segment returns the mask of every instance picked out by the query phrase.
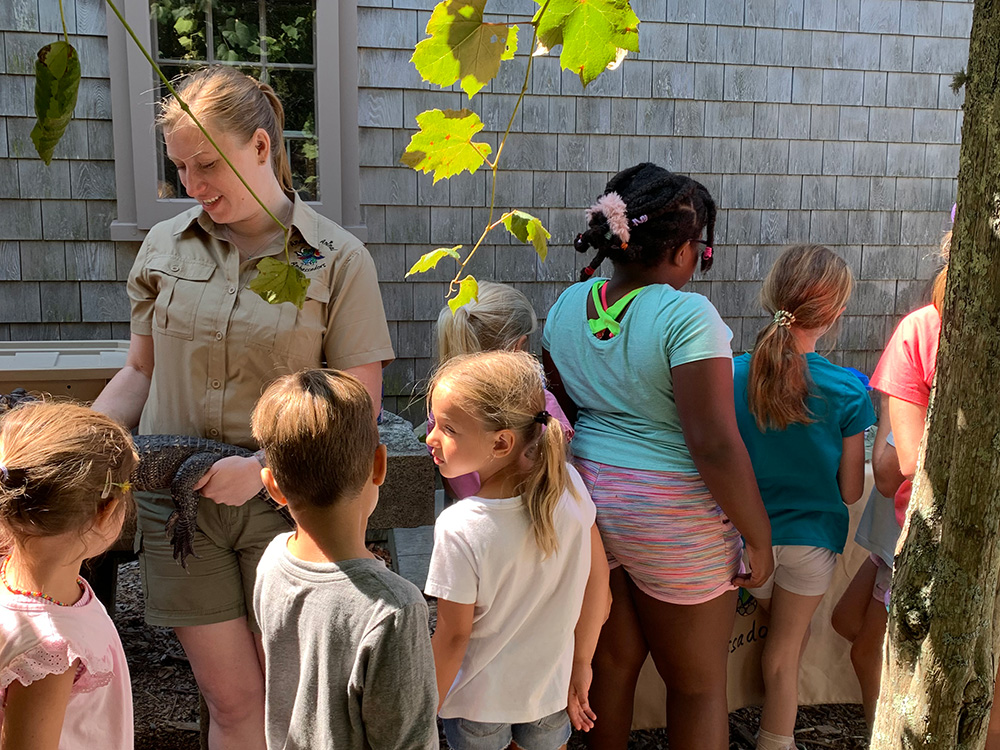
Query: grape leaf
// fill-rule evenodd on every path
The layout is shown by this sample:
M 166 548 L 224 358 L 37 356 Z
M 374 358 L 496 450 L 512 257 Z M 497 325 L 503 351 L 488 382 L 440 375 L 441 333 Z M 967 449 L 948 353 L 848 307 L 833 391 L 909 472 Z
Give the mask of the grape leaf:
M 460 261 L 460 256 L 458 251 L 463 245 L 459 245 L 449 248 L 438 248 L 421 256 L 405 275 L 405 278 L 417 273 L 422 273 L 433 269 L 445 257 L 452 257 Z
M 470 110 L 443 110 L 433 109 L 417 115 L 416 120 L 420 130 L 414 134 L 400 161 L 418 171 L 434 173 L 434 183 L 444 178 L 449 178 L 464 171 L 476 172 L 493 150 L 489 144 L 471 141 L 484 126 L 478 115 Z
M 81 72 L 79 57 L 72 45 L 65 41 L 55 41 L 38 50 L 35 66 L 35 108 L 37 120 L 30 134 L 31 139 L 39 155 L 46 165 L 50 164 L 54 151 L 67 127 L 76 104 Z
M 411 59 L 424 81 L 447 88 L 460 79 L 462 88 L 470 99 L 497 75 L 501 61 L 512 59 L 517 47 L 517 26 L 483 22 L 483 10 L 487 0 L 443 0 L 436 5 L 425 29 L 428 37 L 417 44 Z
M 461 307 L 472 301 L 478 301 L 478 281 L 470 275 L 465 277 L 461 280 L 458 294 L 453 298 L 448 300 L 448 304 L 453 314 Z
M 257 264 L 258 274 L 249 284 L 249 288 L 270 304 L 278 304 L 284 302 L 292 302 L 298 309 L 302 308 L 310 281 L 300 269 L 271 257 L 265 257 Z
M 506 215 L 503 219 L 503 223 L 508 231 L 523 243 L 531 242 L 543 263 L 547 256 L 547 240 L 551 237 L 550 233 L 546 230 L 539 219 L 523 211 L 515 210 Z
M 549 0 L 547 7 L 544 0 L 534 0 L 543 7 L 535 14 L 533 21 L 536 25 L 539 43 L 545 48 L 551 49 L 562 44 L 560 59 L 562 68 L 578 73 L 584 87 L 619 58 L 619 50 L 638 52 L 638 19 L 627 0 Z

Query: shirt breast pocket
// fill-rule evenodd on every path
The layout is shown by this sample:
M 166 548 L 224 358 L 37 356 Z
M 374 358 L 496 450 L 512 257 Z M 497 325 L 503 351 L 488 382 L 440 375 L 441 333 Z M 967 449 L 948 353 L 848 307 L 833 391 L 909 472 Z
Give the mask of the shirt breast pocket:
M 301 311 L 289 302 L 270 304 L 251 292 L 252 308 L 248 330 L 247 346 L 269 354 L 274 364 L 287 366 L 290 370 L 319 366 L 322 359 L 323 338 L 326 328 L 327 306 L 330 299 L 330 289 L 314 278 L 306 290 L 306 298 Z
M 214 264 L 175 256 L 152 256 L 147 263 L 149 269 L 159 276 L 159 289 L 154 305 L 153 328 L 155 332 L 174 337 L 189 340 L 194 338 L 197 314 L 208 281 L 215 270 Z

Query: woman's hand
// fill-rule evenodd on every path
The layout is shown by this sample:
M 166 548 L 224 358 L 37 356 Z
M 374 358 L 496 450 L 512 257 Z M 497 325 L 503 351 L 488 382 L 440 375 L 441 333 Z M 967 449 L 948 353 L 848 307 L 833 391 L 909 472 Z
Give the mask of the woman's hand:
M 237 506 L 245 504 L 263 488 L 260 463 L 253 457 L 229 456 L 215 462 L 194 487 L 203 496 L 218 504 Z

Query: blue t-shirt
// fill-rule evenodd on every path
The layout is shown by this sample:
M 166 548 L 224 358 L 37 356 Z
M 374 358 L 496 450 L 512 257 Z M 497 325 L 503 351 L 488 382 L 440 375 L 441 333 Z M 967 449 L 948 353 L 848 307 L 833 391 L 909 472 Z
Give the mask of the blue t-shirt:
M 681 292 L 663 283 L 642 288 L 621 317 L 621 334 L 603 341 L 591 334 L 587 318 L 587 302 L 592 285 L 602 279 L 577 283 L 563 292 L 549 312 L 543 334 L 543 346 L 549 351 L 567 393 L 579 409 L 572 446 L 575 456 L 622 468 L 690 473 L 698 473 L 684 440 L 674 398 L 671 368 L 698 360 L 732 357 L 730 342 L 732 334 L 710 302 L 700 294 Z
M 736 413 L 739 429 L 750 456 L 762 498 L 771 522 L 773 544 L 818 546 L 839 553 L 843 551 L 848 531 L 849 515 L 840 493 L 837 476 L 843 450 L 843 438 L 858 434 L 876 421 L 869 395 L 860 380 L 852 373 L 815 353 L 806 355 L 810 381 L 810 393 L 807 408 L 815 421 L 809 424 L 791 424 L 785 429 L 760 431 L 748 406 L 747 385 L 751 355 L 745 354 L 734 359 L 734 389 Z

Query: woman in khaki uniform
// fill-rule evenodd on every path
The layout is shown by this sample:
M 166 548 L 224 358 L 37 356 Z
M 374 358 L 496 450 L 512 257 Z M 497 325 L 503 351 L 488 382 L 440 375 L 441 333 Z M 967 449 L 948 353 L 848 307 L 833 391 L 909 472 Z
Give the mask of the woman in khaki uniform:
M 376 405 L 381 401 L 381 369 L 393 356 L 373 261 L 360 241 L 304 204 L 294 192 L 282 138 L 284 111 L 271 88 L 226 66 L 200 69 L 183 81 L 179 92 L 272 214 L 292 226 L 290 258 L 311 280 L 301 311 L 289 303 L 270 305 L 247 287 L 262 256 L 283 256 L 283 234 L 172 97 L 164 100 L 158 121 L 163 129 L 168 154 L 186 190 L 200 205 L 152 228 L 144 241 L 127 283 L 132 307 L 130 352 L 126 363 L 97 400 L 94 406 L 144 433 L 193 435 L 256 449 L 250 433 L 250 412 L 263 389 L 276 377 L 307 367 L 326 366 L 352 373 L 364 383 Z M 279 515 L 254 496 L 262 487 L 257 459 L 232 457 L 219 460 L 201 481 L 200 492 L 209 500 L 200 504 L 194 554 L 186 571 L 175 563 L 163 529 L 173 505 L 167 495 L 139 496 L 139 549 L 148 624 L 173 627 L 188 656 L 211 715 L 211 748 L 263 749 L 264 687 L 259 632 L 252 618 L 252 594 L 257 561 L 272 537 L 287 528 Z M 316 456 L 335 470 L 336 456 Z

